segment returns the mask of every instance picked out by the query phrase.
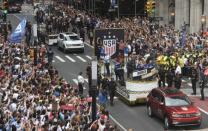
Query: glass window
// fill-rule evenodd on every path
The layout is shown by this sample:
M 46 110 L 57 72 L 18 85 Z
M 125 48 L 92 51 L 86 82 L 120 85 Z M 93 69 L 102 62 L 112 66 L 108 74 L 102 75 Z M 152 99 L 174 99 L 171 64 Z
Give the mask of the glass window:
M 47 37 L 50 39 L 57 39 L 57 36 L 55 35 L 51 35 Z
M 69 36 L 71 40 L 79 40 L 79 37 L 77 36 Z
M 191 104 L 191 103 L 190 99 L 186 96 L 173 96 L 171 97 L 166 97 L 165 100 L 166 106 L 186 106 Z

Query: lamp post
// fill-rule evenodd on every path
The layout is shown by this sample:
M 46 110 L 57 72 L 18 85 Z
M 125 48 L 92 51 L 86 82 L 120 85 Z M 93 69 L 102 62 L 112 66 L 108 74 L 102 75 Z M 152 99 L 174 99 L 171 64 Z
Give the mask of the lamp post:
M 202 28 L 201 26 L 202 34 L 203 37 L 204 28 L 204 24 L 206 23 L 206 16 L 203 14 L 201 17 L 201 24 Z
M 139 0 L 135 0 L 135 10 L 134 8 L 135 12 L 135 18 L 137 15 L 137 1 Z
M 92 97 L 92 121 L 93 123 L 96 119 L 97 110 L 96 105 L 96 100 L 97 86 L 97 74 L 98 76 L 97 71 L 98 70 L 97 67 L 98 63 L 96 59 L 96 58 L 92 61 L 91 66 L 91 78 L 92 76 L 91 80 L 92 80 L 91 86 L 90 88 L 92 89 L 90 89 Z
M 171 22 L 174 26 L 174 22 L 175 14 L 174 12 L 171 12 Z

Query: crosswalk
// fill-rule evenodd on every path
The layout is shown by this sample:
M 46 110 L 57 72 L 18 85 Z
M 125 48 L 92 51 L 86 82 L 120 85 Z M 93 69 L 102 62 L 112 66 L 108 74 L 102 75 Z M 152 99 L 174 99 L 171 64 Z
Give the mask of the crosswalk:
M 54 58 L 53 62 L 59 62 L 64 63 L 68 61 L 73 63 L 80 62 L 86 63 L 87 62 L 92 60 L 92 57 L 87 55 L 82 56 L 76 55 L 71 56 L 67 55 L 63 56 L 55 55 L 55 60 Z

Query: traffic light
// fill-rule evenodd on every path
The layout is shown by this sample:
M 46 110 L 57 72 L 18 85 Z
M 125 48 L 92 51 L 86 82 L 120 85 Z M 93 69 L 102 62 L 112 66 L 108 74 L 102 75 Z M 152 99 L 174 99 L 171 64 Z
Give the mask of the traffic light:
M 7 11 L 8 11 L 8 0 L 4 0 L 3 3 L 3 8 L 4 12 Z
M 154 14 L 155 10 L 155 0 L 147 0 L 146 5 L 146 11 L 148 16 L 150 16 Z
M 6 22 L 7 20 L 8 6 L 8 0 L 4 0 L 3 3 L 3 21 Z

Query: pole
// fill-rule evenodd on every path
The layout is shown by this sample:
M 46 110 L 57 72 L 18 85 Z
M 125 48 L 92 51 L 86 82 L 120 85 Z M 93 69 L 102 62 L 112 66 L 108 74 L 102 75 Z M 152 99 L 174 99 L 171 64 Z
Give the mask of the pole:
M 98 66 L 97 67 L 98 63 L 97 60 L 93 60 L 91 64 L 91 72 L 92 76 L 91 74 L 92 80 L 91 78 L 92 82 L 91 84 L 92 84 L 91 88 L 92 100 L 92 121 L 93 123 L 96 119 L 97 110 L 96 107 L 96 101 L 97 87 L 97 75 L 98 77 L 97 73 L 98 69 L 97 70 Z
M 91 88 L 93 89 L 91 89 L 92 93 L 92 121 L 93 123 L 96 119 L 97 112 L 96 103 L 96 94 L 97 90 L 96 92 L 96 86 L 92 86 Z
M 137 0 L 135 0 L 135 18 L 136 16 L 136 10 L 137 12 L 136 8 L 136 4 Z
M 118 20 L 120 17 L 120 11 L 119 0 L 118 1 L 117 5 L 118 3 L 117 14 L 118 12 L 117 16 L 118 14 Z

